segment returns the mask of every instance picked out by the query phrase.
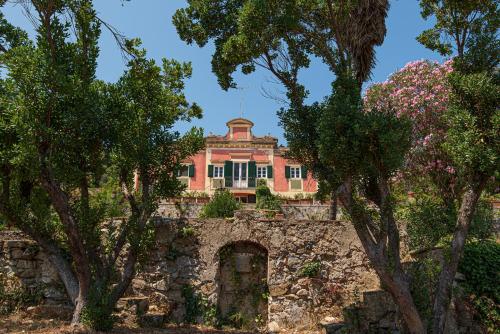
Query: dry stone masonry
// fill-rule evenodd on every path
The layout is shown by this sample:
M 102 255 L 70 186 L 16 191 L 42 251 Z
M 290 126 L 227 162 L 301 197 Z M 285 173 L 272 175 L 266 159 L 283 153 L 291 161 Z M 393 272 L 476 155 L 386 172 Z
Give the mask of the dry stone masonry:
M 372 270 L 350 223 L 335 221 L 280 221 L 263 219 L 254 211 L 239 211 L 235 219 L 188 220 L 184 221 L 164 219 L 157 222 L 157 238 L 156 249 L 152 251 L 148 263 L 132 284 L 133 295 L 149 296 L 162 302 L 161 308 L 171 321 L 183 322 L 187 319 L 201 321 L 211 307 L 219 308 L 219 317 L 234 318 L 225 320 L 244 323 L 248 326 L 268 323 L 273 329 L 302 328 L 314 328 L 325 318 L 341 320 L 343 309 L 357 301 L 362 291 L 378 289 L 379 283 Z M 197 306 L 205 310 L 192 310 L 193 299 L 204 301 Z M 251 310 L 251 306 L 237 298 L 237 294 L 243 294 L 243 299 L 254 303 L 255 309 Z
M 345 308 L 360 302 L 365 291 L 379 289 L 379 281 L 371 269 L 353 228 L 348 222 L 319 220 L 309 220 L 265 219 L 265 215 L 253 210 L 241 210 L 231 219 L 188 219 L 158 218 L 156 222 L 157 236 L 155 244 L 132 284 L 125 299 L 119 305 L 120 309 L 132 308 L 139 314 L 147 313 L 148 321 L 158 323 L 162 321 L 220 323 L 250 328 L 266 327 L 274 331 L 309 329 L 318 329 L 321 322 L 341 322 Z M 46 289 L 46 298 L 52 303 L 64 301 L 64 293 L 55 273 L 43 254 L 33 242 L 24 240 L 1 242 L 1 256 L 0 265 L 3 271 L 20 277 L 29 286 L 43 284 Z
M 14 281 L 18 282 L 32 295 L 38 294 L 42 295 L 46 303 L 53 304 L 63 304 L 67 303 L 67 296 L 60 281 L 57 273 L 48 260 L 46 256 L 35 242 L 29 240 L 14 238 L 7 240 L 0 239 L 0 275 L 2 275 L 2 284 L 6 281 L 10 282 Z

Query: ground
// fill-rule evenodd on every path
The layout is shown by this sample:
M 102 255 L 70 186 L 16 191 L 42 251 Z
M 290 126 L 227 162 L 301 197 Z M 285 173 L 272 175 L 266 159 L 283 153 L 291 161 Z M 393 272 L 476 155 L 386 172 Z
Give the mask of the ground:
M 13 334 L 19 333 L 42 334 L 79 334 L 96 333 L 80 328 L 76 328 L 69 326 L 69 321 L 60 320 L 56 318 L 52 318 L 46 315 L 34 315 L 27 312 L 21 311 L 11 315 L 0 317 L 0 334 L 6 333 Z M 204 327 L 192 326 L 185 326 L 165 325 L 165 328 L 160 329 L 144 328 L 136 328 L 132 325 L 126 324 L 116 326 L 117 328 L 107 334 L 252 334 L 251 332 L 228 330 L 218 330 Z
M 69 321 L 57 319 L 56 317 L 52 317 L 50 312 L 40 315 L 34 315 L 33 312 L 20 311 L 16 313 L 6 316 L 0 316 L 0 334 L 8 333 L 11 334 L 25 334 L 23 333 L 35 334 L 97 334 L 102 332 L 95 332 L 87 330 L 83 328 L 76 328 L 69 325 Z M 224 329 L 226 330 L 219 330 L 211 328 L 196 326 L 179 326 L 168 324 L 161 329 L 145 328 L 138 328 L 133 324 L 122 324 L 117 326 L 114 330 L 103 334 L 257 334 L 254 332 L 243 331 Z M 318 331 L 294 331 L 286 334 L 318 334 Z

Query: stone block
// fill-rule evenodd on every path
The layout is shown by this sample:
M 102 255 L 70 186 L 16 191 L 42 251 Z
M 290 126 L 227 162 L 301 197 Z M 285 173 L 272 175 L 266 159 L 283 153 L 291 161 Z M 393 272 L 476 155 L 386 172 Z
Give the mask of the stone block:
M 162 313 L 148 313 L 141 315 L 139 319 L 139 323 L 142 327 L 153 328 L 161 328 L 165 322 L 165 315 Z
M 269 285 L 269 292 L 270 296 L 274 297 L 279 296 L 285 295 L 290 287 L 290 283 L 284 283 L 280 284 L 277 284 Z
M 237 272 L 244 273 L 250 273 L 252 270 L 251 264 L 251 260 L 253 256 L 253 254 L 247 253 L 235 253 L 235 269 Z
M 132 281 L 132 285 L 133 289 L 142 290 L 147 288 L 148 286 L 148 285 L 145 280 L 139 279 L 133 279 Z
M 302 290 L 297 291 L 296 295 L 301 297 L 305 297 L 309 295 L 309 294 L 308 290 L 304 289 L 300 289 Z
M 163 291 L 167 291 L 169 288 L 169 283 L 167 279 L 163 279 L 153 284 L 153 286 L 156 290 Z
M 270 334 L 276 334 L 280 332 L 280 327 L 276 321 L 273 321 L 268 324 L 268 330 Z

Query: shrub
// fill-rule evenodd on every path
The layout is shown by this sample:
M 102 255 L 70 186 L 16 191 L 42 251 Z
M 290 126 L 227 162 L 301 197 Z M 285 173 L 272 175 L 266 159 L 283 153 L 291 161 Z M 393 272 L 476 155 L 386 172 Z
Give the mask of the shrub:
M 113 307 L 109 303 L 108 296 L 109 298 L 109 290 L 103 287 L 92 286 L 87 305 L 83 308 L 81 316 L 81 322 L 93 330 L 106 332 L 111 330 L 117 318 L 113 313 Z
M 195 234 L 195 230 L 193 227 L 189 226 L 184 226 L 179 232 L 180 237 L 184 238 L 188 238 L 194 236 Z
M 431 256 L 426 256 L 418 261 L 409 263 L 407 272 L 411 278 L 410 285 L 411 293 L 415 304 L 421 316 L 424 320 L 428 320 L 432 318 L 432 313 L 434 297 L 434 293 L 439 277 L 441 271 L 441 267 L 439 262 Z
M 486 240 L 473 242 L 467 244 L 464 249 L 464 253 L 461 261 L 459 265 L 459 271 L 465 275 L 467 286 L 469 291 L 477 295 L 483 295 L 495 300 L 498 304 L 500 301 L 500 270 L 500 245 L 494 241 Z
M 498 333 L 498 328 L 500 328 L 500 285 L 497 283 L 500 282 L 500 245 L 494 241 L 486 240 L 469 243 L 464 247 L 464 254 L 459 265 L 459 271 L 465 275 L 465 289 L 470 295 L 470 299 L 474 308 L 477 313 L 478 320 L 485 326 L 488 333 Z
M 299 276 L 304 277 L 308 277 L 313 278 L 311 277 L 316 277 L 319 275 L 321 267 L 321 263 L 318 261 L 314 261 L 312 262 L 306 263 L 301 269 L 299 272 Z
M 222 189 L 216 191 L 213 197 L 210 202 L 203 207 L 201 212 L 200 217 L 205 218 L 226 218 L 234 216 L 234 211 L 240 209 L 241 205 L 227 189 Z
M 262 184 L 256 188 L 256 208 L 259 209 L 276 210 L 281 212 L 281 202 L 279 198 L 271 193 L 270 189 L 266 185 Z
M 448 207 L 440 200 L 432 196 L 422 195 L 417 197 L 415 203 L 410 204 L 399 211 L 398 215 L 407 223 L 407 229 L 409 241 L 409 245 L 411 249 L 424 248 L 429 248 L 434 246 L 444 237 L 452 232 L 456 221 L 455 211 L 453 207 Z
M 182 296 L 185 302 L 185 308 L 184 322 L 191 324 L 197 323 L 198 319 L 202 319 L 204 324 L 212 326 L 218 326 L 218 317 L 217 308 L 213 305 L 200 293 L 196 292 L 193 286 L 187 284 L 182 287 Z
M 477 206 L 471 225 L 469 233 L 470 236 L 479 239 L 485 239 L 489 238 L 492 234 L 493 230 L 494 216 L 494 210 L 491 202 L 484 199 L 480 199 Z
M 41 287 L 26 289 L 16 277 L 10 277 L 4 273 L 0 273 L 0 315 L 7 315 L 27 306 L 32 306 L 37 305 L 42 301 L 43 295 Z
M 424 248 L 429 248 L 435 246 L 442 240 L 451 237 L 455 229 L 457 214 L 457 209 L 454 205 L 448 206 L 440 199 L 434 196 L 420 194 L 414 203 L 409 204 L 399 209 L 397 215 L 403 220 L 407 222 L 407 229 L 409 240 L 409 245 L 411 249 Z M 491 203 L 485 200 L 480 200 L 475 213 L 473 219 L 469 233 L 469 238 L 486 239 L 491 235 L 492 231 L 494 216 Z

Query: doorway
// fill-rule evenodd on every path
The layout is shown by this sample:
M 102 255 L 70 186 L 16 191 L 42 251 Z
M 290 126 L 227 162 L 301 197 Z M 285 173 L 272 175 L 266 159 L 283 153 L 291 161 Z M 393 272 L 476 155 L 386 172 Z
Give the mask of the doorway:
M 219 253 L 218 290 L 218 309 L 222 323 L 237 328 L 254 329 L 266 326 L 268 314 L 268 288 L 267 283 L 268 261 L 268 252 L 262 245 L 248 241 L 240 241 L 226 245 L 220 249 Z
M 247 188 L 248 186 L 248 177 L 247 179 L 248 171 L 248 163 L 246 162 L 234 162 L 233 165 L 233 187 L 238 188 Z

